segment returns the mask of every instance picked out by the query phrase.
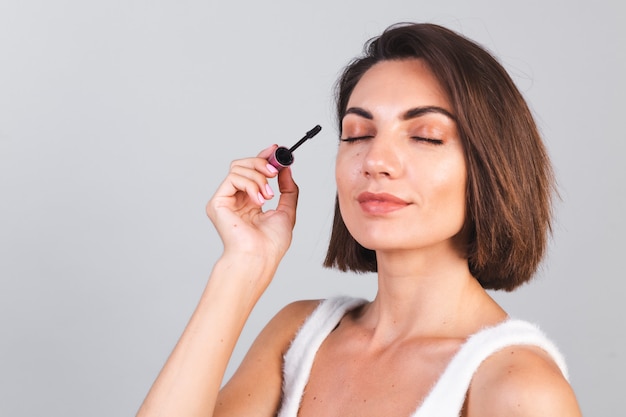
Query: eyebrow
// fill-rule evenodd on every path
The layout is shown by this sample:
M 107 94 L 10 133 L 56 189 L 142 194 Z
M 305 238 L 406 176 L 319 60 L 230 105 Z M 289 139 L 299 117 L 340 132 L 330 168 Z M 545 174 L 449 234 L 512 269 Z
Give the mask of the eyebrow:
M 424 106 L 422 107 L 418 107 L 407 110 L 402 116 L 402 120 L 409 120 L 415 118 L 420 117 L 426 114 L 432 113 L 436 113 L 441 114 L 447 117 L 456 122 L 456 117 L 446 109 L 436 106 Z M 351 107 L 346 110 L 344 117 L 349 114 L 354 114 L 369 120 L 373 120 L 374 118 L 371 112 L 359 107 Z

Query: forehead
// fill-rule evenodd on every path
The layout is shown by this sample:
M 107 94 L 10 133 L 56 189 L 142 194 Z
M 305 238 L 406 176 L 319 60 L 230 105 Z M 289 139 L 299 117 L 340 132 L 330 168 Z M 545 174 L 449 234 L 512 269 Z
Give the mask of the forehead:
M 411 107 L 430 106 L 437 106 L 445 109 L 452 113 L 450 102 L 441 85 L 425 62 L 420 59 L 405 59 L 403 60 L 392 60 L 382 61 L 374 65 L 368 70 L 364 74 L 356 85 L 348 101 L 347 107 L 360 107 L 370 110 L 374 110 L 382 106 L 397 108 L 399 112 Z

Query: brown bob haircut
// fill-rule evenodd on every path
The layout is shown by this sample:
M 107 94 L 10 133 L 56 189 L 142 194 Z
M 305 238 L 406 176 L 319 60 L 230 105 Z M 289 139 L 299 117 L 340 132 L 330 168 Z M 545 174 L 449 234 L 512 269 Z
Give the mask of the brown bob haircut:
M 549 159 L 532 115 L 523 97 L 502 65 L 484 48 L 463 36 L 441 26 L 430 24 L 401 23 L 390 27 L 379 36 L 368 41 L 364 49 L 364 55 L 354 60 L 345 68 L 336 85 L 337 114 L 340 131 L 347 104 L 353 90 L 365 72 L 378 62 L 389 60 L 420 59 L 427 64 L 448 96 L 464 148 L 467 167 L 466 216 L 464 231 L 468 237 L 466 253 L 470 271 L 484 288 L 510 291 L 532 278 L 544 254 L 551 225 L 551 206 L 554 189 L 554 179 Z M 347 230 L 336 201 L 332 232 L 324 266 L 364 273 L 377 271 L 376 252 L 360 245 Z

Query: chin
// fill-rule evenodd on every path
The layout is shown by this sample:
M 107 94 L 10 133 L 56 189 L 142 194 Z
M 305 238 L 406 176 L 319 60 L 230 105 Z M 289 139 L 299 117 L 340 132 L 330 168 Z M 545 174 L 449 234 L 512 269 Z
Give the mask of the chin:
M 420 232 L 415 230 L 408 230 L 406 227 L 401 230 L 393 230 L 388 227 L 380 230 L 369 230 L 365 232 L 361 230 L 350 232 L 357 242 L 366 249 L 377 251 L 408 251 L 426 249 L 433 249 L 438 247 L 442 249 L 458 251 L 459 245 L 459 235 L 458 231 L 447 233 L 437 234 Z

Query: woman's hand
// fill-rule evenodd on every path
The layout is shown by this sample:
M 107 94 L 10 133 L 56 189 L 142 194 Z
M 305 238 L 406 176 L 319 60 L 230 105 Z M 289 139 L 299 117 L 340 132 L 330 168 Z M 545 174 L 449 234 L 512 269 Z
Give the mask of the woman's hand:
M 227 176 L 208 203 L 206 209 L 207 213 L 224 243 L 224 256 L 239 255 L 261 257 L 276 266 L 290 245 L 293 227 L 295 223 L 298 188 L 292 178 L 290 168 L 284 168 L 279 172 L 266 160 L 278 146 L 274 145 L 258 153 L 257 157 L 237 160 L 232 162 Z M 276 209 L 263 211 L 264 202 L 275 196 L 266 179 L 278 176 L 279 200 Z

